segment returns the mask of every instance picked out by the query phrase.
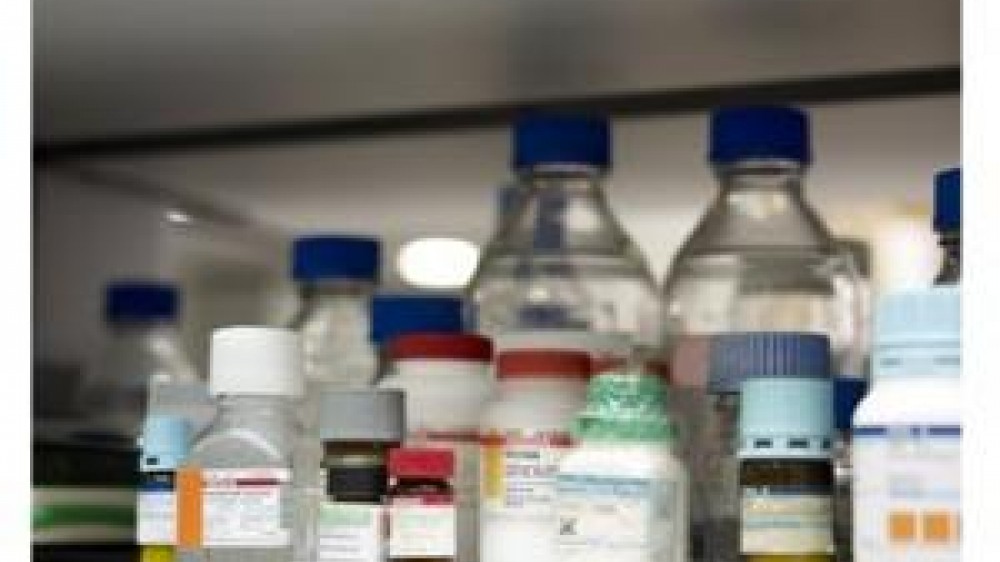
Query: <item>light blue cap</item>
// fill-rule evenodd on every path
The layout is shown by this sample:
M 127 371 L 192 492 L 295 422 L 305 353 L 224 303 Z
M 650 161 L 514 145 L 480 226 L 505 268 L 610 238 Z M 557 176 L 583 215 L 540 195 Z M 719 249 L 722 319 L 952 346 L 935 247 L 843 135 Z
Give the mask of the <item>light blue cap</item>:
M 880 302 L 876 313 L 874 338 L 873 369 L 875 377 L 894 376 L 959 375 L 961 348 L 961 308 L 960 289 L 956 286 L 939 286 L 925 289 L 904 291 L 886 296 Z
M 740 458 L 825 458 L 831 455 L 832 439 L 834 424 L 833 401 L 833 383 L 831 379 L 778 377 L 750 378 L 743 382 L 741 392 L 740 433 Z
M 146 420 L 144 425 L 141 444 L 142 448 L 140 469 L 145 472 L 164 470 L 176 470 L 186 458 L 190 448 L 192 439 L 191 423 L 183 417 L 172 415 L 150 415 Z

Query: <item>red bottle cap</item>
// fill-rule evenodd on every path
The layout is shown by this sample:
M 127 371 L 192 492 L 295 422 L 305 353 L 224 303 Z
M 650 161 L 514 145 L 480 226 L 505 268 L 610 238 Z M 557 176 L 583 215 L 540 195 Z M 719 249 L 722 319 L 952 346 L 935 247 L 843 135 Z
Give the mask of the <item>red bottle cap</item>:
M 389 450 L 388 463 L 389 477 L 434 478 L 453 478 L 455 470 L 455 460 L 454 453 L 451 449 L 423 448 L 397 448 Z
M 492 359 L 493 347 L 490 340 L 481 336 L 470 334 L 425 333 L 413 333 L 398 337 L 392 340 L 388 347 L 389 356 L 394 360 L 421 359 L 437 359 L 480 362 L 487 363 Z
M 513 350 L 500 353 L 496 359 L 496 370 L 498 378 L 587 378 L 591 375 L 591 358 L 587 353 L 567 350 Z

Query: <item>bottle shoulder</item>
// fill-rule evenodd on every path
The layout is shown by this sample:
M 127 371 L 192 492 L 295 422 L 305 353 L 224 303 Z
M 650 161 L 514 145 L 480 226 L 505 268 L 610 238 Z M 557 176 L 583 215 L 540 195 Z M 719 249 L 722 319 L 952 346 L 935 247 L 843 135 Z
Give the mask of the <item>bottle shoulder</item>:
M 876 382 L 869 393 L 861 402 L 855 412 L 853 419 L 853 426 L 879 424 L 950 424 L 959 423 L 961 419 L 961 391 L 959 381 L 946 379 L 933 380 L 916 377 L 902 380 Z

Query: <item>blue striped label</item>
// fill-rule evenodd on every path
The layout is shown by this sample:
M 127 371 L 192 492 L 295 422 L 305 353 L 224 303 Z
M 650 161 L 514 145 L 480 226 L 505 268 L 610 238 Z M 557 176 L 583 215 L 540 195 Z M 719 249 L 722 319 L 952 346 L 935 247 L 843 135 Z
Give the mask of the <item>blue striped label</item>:
M 852 434 L 854 438 L 875 437 L 951 437 L 956 438 L 961 437 L 962 430 L 960 425 L 880 425 L 878 426 L 857 426 L 853 428 Z

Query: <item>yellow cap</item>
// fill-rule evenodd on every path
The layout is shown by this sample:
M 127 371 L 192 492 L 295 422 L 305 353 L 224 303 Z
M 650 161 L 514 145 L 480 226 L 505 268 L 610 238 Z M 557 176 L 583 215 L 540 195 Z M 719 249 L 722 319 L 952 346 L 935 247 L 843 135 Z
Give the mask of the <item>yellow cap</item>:
M 141 547 L 140 562 L 174 562 L 175 558 L 174 550 L 174 546 L 158 545 L 145 545 Z

